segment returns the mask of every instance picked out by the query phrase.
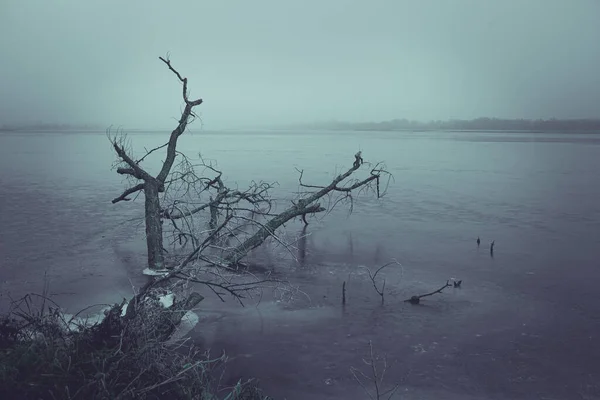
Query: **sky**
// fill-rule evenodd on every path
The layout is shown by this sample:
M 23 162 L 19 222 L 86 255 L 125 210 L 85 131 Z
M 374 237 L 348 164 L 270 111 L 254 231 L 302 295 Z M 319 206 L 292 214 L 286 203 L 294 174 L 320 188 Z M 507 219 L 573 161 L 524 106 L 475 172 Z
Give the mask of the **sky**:
M 174 127 L 182 109 L 181 84 L 158 58 L 169 53 L 173 66 L 189 79 L 190 98 L 202 98 L 205 102 L 197 109 L 206 130 L 332 121 L 365 122 L 404 118 L 418 120 L 489 117 L 512 118 L 600 118 L 600 0 L 193 0 L 87 0 L 0 0 L 0 124 L 47 122 L 80 124 L 87 123 L 145 129 Z

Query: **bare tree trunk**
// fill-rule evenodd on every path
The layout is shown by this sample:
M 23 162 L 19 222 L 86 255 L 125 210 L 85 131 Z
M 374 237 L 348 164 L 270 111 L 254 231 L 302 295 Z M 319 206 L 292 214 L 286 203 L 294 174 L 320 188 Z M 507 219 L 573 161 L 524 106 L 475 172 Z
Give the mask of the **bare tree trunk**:
M 168 143 L 148 151 L 141 159 L 135 160 L 132 156 L 128 155 L 123 143 L 119 143 L 116 137 L 110 140 L 114 149 L 124 165 L 116 169 L 118 174 L 131 176 L 142 182 L 126 190 L 118 197 L 112 200 L 113 204 L 122 201 L 129 201 L 128 196 L 144 189 L 145 198 L 145 214 L 146 236 L 148 256 L 148 269 L 153 270 L 163 270 L 165 266 L 163 250 L 163 233 L 161 219 L 162 211 L 160 206 L 159 193 L 165 190 L 164 185 L 176 158 L 178 138 L 184 133 L 189 122 L 194 117 L 193 108 L 203 103 L 202 99 L 189 100 L 187 90 L 187 78 L 182 77 L 171 65 L 170 60 L 159 57 L 178 78 L 183 84 L 182 96 L 185 102 L 185 106 L 177 126 L 171 133 Z M 158 176 L 154 177 L 139 165 L 145 158 L 153 152 L 166 146 L 167 148 L 166 156 Z
M 149 180 L 144 183 L 145 205 L 145 219 L 146 237 L 148 261 L 148 267 L 153 270 L 161 270 L 165 268 L 163 249 L 163 234 L 161 216 L 161 211 L 159 197 L 159 190 L 158 183 L 154 180 Z

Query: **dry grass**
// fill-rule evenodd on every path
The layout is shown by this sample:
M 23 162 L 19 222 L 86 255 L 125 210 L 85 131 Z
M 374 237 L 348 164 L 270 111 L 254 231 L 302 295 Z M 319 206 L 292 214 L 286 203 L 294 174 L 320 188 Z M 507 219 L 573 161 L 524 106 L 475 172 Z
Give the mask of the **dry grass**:
M 267 399 L 252 380 L 241 382 L 225 393 L 219 391 L 218 383 L 214 378 L 216 369 L 223 367 L 226 362 L 225 355 L 213 359 L 207 352 L 201 352 L 185 340 L 169 343 L 155 339 L 160 336 L 156 329 L 157 307 L 148 307 L 149 312 L 140 313 L 132 321 L 121 317 L 123 304 L 115 304 L 106 311 L 104 319 L 91 325 L 81 325 L 72 330 L 73 320 L 66 320 L 56 304 L 44 296 L 29 295 L 16 302 L 8 313 L 0 318 L 0 398 L 15 399 L 189 399 L 214 400 L 218 399 L 237 400 Z M 41 307 L 32 305 L 41 301 Z

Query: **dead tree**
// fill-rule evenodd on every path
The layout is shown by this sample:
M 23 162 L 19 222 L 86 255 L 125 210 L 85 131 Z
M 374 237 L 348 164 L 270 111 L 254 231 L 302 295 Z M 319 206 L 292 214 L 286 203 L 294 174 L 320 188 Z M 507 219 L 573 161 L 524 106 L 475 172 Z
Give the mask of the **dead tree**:
M 168 58 L 158 57 L 183 84 L 183 98 L 185 106 L 176 128 L 172 131 L 168 142 L 147 152 L 144 156 L 137 160 L 126 149 L 122 137 L 111 137 L 111 143 L 119 158 L 117 173 L 133 178 L 136 182 L 112 202 L 129 201 L 132 194 L 143 191 L 145 198 L 145 222 L 148 259 L 148 269 L 153 270 L 165 270 L 163 221 L 170 221 L 171 244 L 193 245 L 192 255 L 198 260 L 208 261 L 205 252 L 210 249 L 215 250 L 221 245 L 221 256 L 211 258 L 210 264 L 229 267 L 238 265 L 249 252 L 259 246 L 269 237 L 277 238 L 274 232 L 288 221 L 300 217 L 306 222 L 306 216 L 332 209 L 340 200 L 351 199 L 353 192 L 373 188 L 379 198 L 383 195 L 380 189 L 380 180 L 383 175 L 390 176 L 380 164 L 374 165 L 367 178 L 350 180 L 351 176 L 365 164 L 361 151 L 355 155 L 351 168 L 324 186 L 306 185 L 302 181 L 304 171 L 300 171 L 299 185 L 306 191 L 303 196 L 283 211 L 276 214 L 272 213 L 273 205 L 269 192 L 273 184 L 255 181 L 247 190 L 228 188 L 222 178 L 222 173 L 211 163 L 201 162 L 195 165 L 184 155 L 177 151 L 177 142 L 195 116 L 193 109 L 202 103 L 202 99 L 192 100 L 188 98 L 187 80 L 172 65 Z M 150 154 L 166 147 L 166 157 L 159 172 L 155 177 L 140 165 Z M 208 229 L 201 230 L 193 218 L 205 210 L 208 214 Z M 318 201 L 335 192 L 342 195 L 333 205 L 324 208 Z M 182 161 L 173 169 L 176 158 Z M 199 175 L 195 170 L 199 167 L 203 169 Z M 210 236 L 210 242 L 202 239 Z
M 128 304 L 125 319 L 134 318 L 152 296 L 165 290 L 173 292 L 186 288 L 189 283 L 202 284 L 223 300 L 225 295 L 231 295 L 240 302 L 255 291 L 265 287 L 278 288 L 283 282 L 267 276 L 240 279 L 242 260 L 254 249 L 261 246 L 269 237 L 289 247 L 275 232 L 290 220 L 300 218 L 306 223 L 307 216 L 331 210 L 340 202 L 349 199 L 351 211 L 354 194 L 371 189 L 379 198 L 384 195 L 387 187 L 379 188 L 382 177 L 392 178 L 382 164 L 372 165 L 364 161 L 361 151 L 354 155 L 352 166 L 323 186 L 305 184 L 300 170 L 299 185 L 303 189 L 298 199 L 289 203 L 282 211 L 276 212 L 276 206 L 270 193 L 276 184 L 261 181 L 253 182 L 245 189 L 233 188 L 226 185 L 216 164 L 202 159 L 197 164 L 177 150 L 177 141 L 195 117 L 194 108 L 202 103 L 201 99 L 189 101 L 187 81 L 171 64 L 169 58 L 158 57 L 183 84 L 183 98 L 185 105 L 176 127 L 171 133 L 167 143 L 147 151 L 137 160 L 130 149 L 126 148 L 124 138 L 117 135 L 111 137 L 111 143 L 118 157 L 117 173 L 135 181 L 113 203 L 130 200 L 131 195 L 143 192 L 145 197 L 145 222 L 149 269 L 161 275 L 151 279 L 139 290 Z M 198 304 L 203 297 L 194 292 L 179 299 L 170 321 L 178 321 L 184 311 Z M 165 148 L 167 153 L 157 175 L 152 175 L 142 164 L 150 154 Z M 166 270 L 165 244 L 175 250 L 168 255 L 170 268 Z M 369 165 L 367 176 L 360 179 L 353 176 Z M 284 292 L 292 295 L 296 289 L 286 285 Z
M 173 68 L 169 59 L 159 57 L 183 84 L 183 99 L 185 103 L 185 107 L 176 127 L 171 133 L 167 146 L 166 157 L 158 174 L 154 177 L 142 167 L 141 163 L 146 156 L 164 146 L 151 150 L 139 160 L 135 160 L 132 155 L 127 153 L 122 143 L 115 136 L 111 140 L 112 145 L 123 165 L 117 168 L 117 174 L 130 176 L 141 182 L 127 189 L 118 197 L 112 200 L 113 204 L 122 201 L 130 201 L 129 196 L 140 191 L 144 191 L 145 201 L 145 220 L 148 266 L 152 270 L 161 270 L 165 268 L 165 261 L 163 251 L 163 232 L 161 220 L 161 208 L 159 194 L 165 191 L 165 183 L 170 173 L 174 163 L 176 155 L 177 142 L 180 136 L 184 133 L 189 122 L 195 116 L 193 108 L 203 103 L 202 99 L 188 100 L 187 83 L 187 78 L 182 77 L 178 71 Z

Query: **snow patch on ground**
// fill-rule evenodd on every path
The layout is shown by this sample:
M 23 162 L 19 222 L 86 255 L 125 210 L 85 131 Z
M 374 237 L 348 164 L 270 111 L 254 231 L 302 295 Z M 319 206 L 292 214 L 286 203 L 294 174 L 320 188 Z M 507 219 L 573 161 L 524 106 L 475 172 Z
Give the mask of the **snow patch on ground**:
M 60 321 L 63 321 L 63 328 L 70 331 L 78 331 L 80 327 L 90 327 L 103 321 L 106 316 L 106 314 L 111 308 L 111 306 L 107 306 L 98 311 L 97 313 L 82 317 L 67 313 L 60 313 Z M 199 316 L 192 311 L 188 311 L 184 315 L 180 323 L 169 341 L 173 341 L 184 337 L 199 323 Z M 158 298 L 159 303 L 165 308 L 169 308 L 174 304 L 175 296 L 173 293 L 168 293 Z M 125 303 L 122 308 L 121 316 L 125 316 L 127 309 L 128 303 Z
M 175 297 L 173 293 L 169 293 L 160 297 L 159 296 L 159 301 L 164 308 L 168 308 L 172 306 L 174 302 L 174 297 Z

